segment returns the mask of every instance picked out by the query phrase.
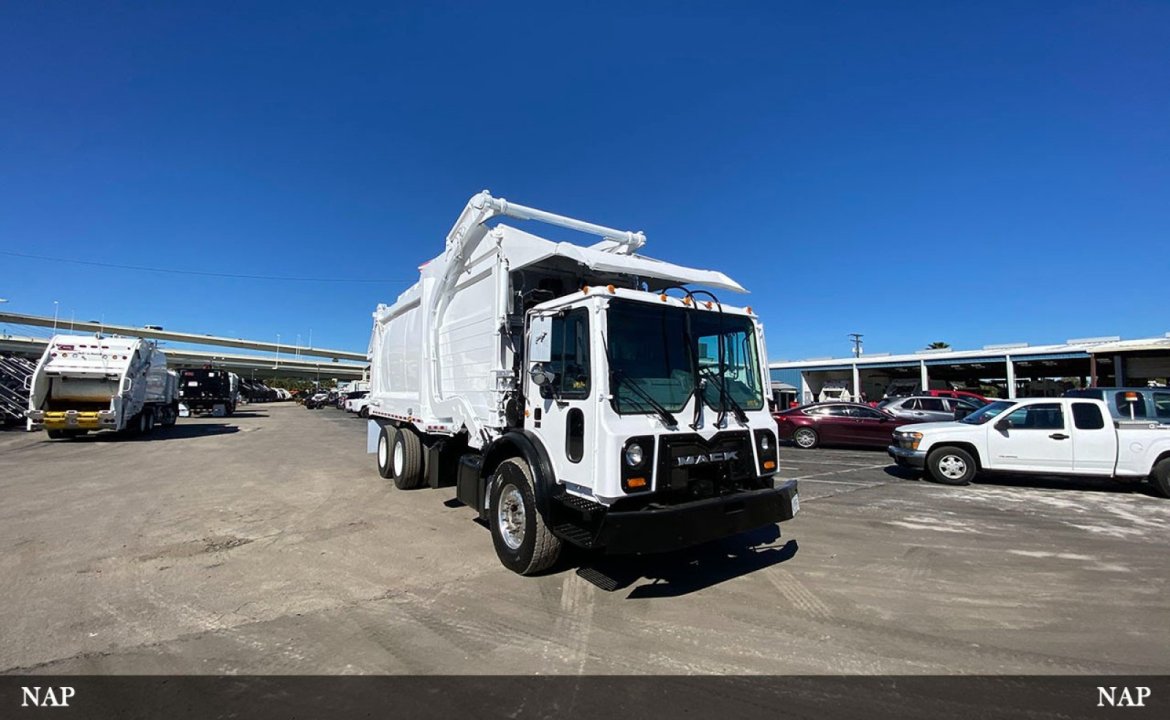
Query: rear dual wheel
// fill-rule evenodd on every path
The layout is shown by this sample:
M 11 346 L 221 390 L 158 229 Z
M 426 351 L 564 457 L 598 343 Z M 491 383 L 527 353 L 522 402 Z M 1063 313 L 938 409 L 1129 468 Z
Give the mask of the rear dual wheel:
M 385 424 L 380 431 L 377 447 L 377 460 L 379 473 L 383 478 L 392 479 L 398 489 L 413 489 L 420 484 L 423 474 L 423 457 L 421 440 L 411 428 L 398 428 Z

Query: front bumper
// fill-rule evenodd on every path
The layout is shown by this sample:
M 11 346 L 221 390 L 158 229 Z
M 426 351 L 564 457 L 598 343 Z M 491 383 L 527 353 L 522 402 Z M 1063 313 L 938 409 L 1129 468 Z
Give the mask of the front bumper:
M 892 445 L 887 448 L 888 455 L 900 466 L 921 470 L 925 468 L 926 453 L 923 451 L 906 449 L 896 445 Z
M 593 545 L 613 554 L 656 553 L 682 549 L 792 519 L 799 510 L 797 481 L 788 479 L 771 488 L 748 491 L 666 507 L 605 513 Z

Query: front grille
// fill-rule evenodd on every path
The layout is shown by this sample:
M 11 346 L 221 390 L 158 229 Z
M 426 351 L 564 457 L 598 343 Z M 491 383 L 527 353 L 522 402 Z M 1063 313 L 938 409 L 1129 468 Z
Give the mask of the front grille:
M 755 469 L 750 436 L 747 431 L 729 431 L 719 433 L 707 441 L 697 434 L 673 435 L 661 438 L 657 465 L 657 491 L 659 496 L 675 496 L 679 501 L 712 497 L 748 487 L 754 487 L 757 476 Z

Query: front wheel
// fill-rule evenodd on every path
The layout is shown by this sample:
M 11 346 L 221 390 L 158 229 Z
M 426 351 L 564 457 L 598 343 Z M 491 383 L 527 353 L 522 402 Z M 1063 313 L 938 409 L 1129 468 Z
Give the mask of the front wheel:
M 801 449 L 814 449 L 819 443 L 819 437 L 817 432 L 811 428 L 798 428 L 793 435 L 793 440 L 797 447 Z
M 1156 493 L 1165 498 L 1170 498 L 1170 458 L 1166 458 L 1155 464 L 1150 477 L 1150 481 Z
M 976 464 L 972 456 L 966 451 L 959 448 L 949 447 L 944 447 L 930 453 L 927 460 L 927 473 L 931 480 L 948 485 L 967 485 L 974 477 L 977 470 Z
M 546 569 L 555 563 L 561 551 L 562 543 L 549 529 L 536 507 L 532 472 L 526 462 L 518 458 L 511 458 L 501 463 L 492 479 L 490 492 L 488 517 L 494 546 L 499 559 L 504 566 L 520 575 L 530 575 Z

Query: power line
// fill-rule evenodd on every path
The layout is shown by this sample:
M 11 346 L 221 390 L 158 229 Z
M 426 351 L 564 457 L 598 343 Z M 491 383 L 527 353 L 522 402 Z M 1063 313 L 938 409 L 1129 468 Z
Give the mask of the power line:
M 275 281 L 368 284 L 405 284 L 409 281 L 391 280 L 365 280 L 355 279 L 273 276 L 242 274 L 221 273 L 140 266 L 44 256 L 0 250 L 0 255 L 5 255 L 44 261 L 69 263 L 82 265 L 149 272 L 224 278 Z

